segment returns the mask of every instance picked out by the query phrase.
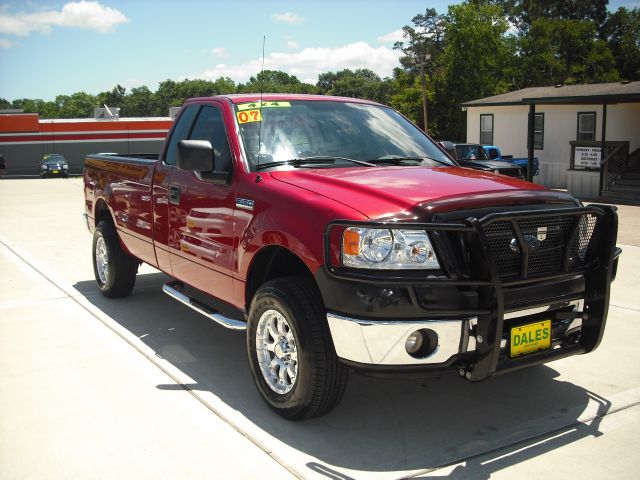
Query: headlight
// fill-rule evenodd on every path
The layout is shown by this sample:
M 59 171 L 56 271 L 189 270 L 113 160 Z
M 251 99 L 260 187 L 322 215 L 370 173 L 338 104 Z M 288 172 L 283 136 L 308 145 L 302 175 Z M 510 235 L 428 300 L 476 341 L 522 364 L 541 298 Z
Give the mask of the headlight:
M 410 269 L 436 269 L 440 267 L 433 248 L 426 232 L 421 230 L 383 229 L 374 229 L 355 227 L 347 227 L 344 232 L 342 238 L 342 262 L 344 266 L 356 268 L 385 269 L 391 270 Z
M 48 169 L 47 165 L 42 165 L 42 170 L 47 170 Z
M 68 164 L 67 166 L 66 164 L 61 167 L 65 170 L 69 169 L 68 168 Z
M 496 169 L 493 171 L 495 174 L 500 174 L 500 170 Z

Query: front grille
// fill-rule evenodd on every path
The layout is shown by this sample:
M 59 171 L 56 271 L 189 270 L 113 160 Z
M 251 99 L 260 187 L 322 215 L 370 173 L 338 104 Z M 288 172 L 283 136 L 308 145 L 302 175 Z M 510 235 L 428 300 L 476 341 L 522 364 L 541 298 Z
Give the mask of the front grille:
M 586 266 L 595 256 L 595 251 L 598 239 L 598 217 L 592 214 L 573 215 L 512 217 L 509 219 L 489 220 L 483 227 L 498 276 L 502 279 L 528 278 L 572 271 Z

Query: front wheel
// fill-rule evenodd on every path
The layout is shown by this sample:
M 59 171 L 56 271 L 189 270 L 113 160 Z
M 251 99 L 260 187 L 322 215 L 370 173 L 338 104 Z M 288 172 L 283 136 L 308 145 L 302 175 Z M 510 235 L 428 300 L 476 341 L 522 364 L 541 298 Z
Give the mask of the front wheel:
M 289 277 L 268 281 L 257 292 L 252 302 L 248 320 L 247 345 L 250 367 L 257 387 L 262 398 L 273 410 L 286 419 L 293 420 L 317 417 L 330 411 L 339 403 L 345 391 L 348 370 L 337 358 L 328 328 L 324 307 L 317 288 L 305 278 Z
M 98 223 L 94 233 L 92 250 L 94 274 L 99 290 L 106 296 L 112 298 L 124 297 L 130 294 L 134 286 L 138 267 L 138 260 L 124 251 L 121 246 L 115 227 L 110 222 L 102 221 Z

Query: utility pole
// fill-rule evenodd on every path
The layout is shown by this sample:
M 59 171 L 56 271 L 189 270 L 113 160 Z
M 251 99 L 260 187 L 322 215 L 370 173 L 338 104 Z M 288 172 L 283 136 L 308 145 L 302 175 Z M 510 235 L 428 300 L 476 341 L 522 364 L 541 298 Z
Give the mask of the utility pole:
M 427 103 L 426 80 L 426 74 L 425 65 L 426 61 L 431 60 L 431 54 L 425 54 L 424 58 L 420 63 L 421 83 L 422 91 L 423 109 L 424 127 L 424 132 L 428 134 L 428 122 Z

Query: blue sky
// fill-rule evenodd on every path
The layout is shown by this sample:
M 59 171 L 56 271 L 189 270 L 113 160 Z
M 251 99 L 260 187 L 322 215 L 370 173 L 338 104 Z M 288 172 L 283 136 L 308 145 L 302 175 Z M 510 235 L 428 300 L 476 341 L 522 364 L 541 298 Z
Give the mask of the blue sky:
M 265 69 L 281 69 L 303 80 L 315 83 L 318 73 L 349 68 L 370 68 L 383 77 L 389 76 L 398 62 L 398 53 L 391 48 L 403 25 L 409 24 L 412 17 L 430 7 L 445 13 L 448 5 L 456 1 L 374 0 L 363 1 L 331 0 L 316 2 L 266 0 L 170 1 L 159 0 L 39 1 L 28 0 L 0 3 L 0 97 L 12 100 L 19 98 L 40 98 L 51 101 L 58 94 L 69 94 L 80 91 L 96 94 L 120 84 L 128 88 L 145 85 L 155 90 L 159 81 L 169 79 L 230 77 L 237 82 L 243 82 L 260 70 L 263 34 L 267 36 Z M 640 6 L 639 0 L 610 1 L 610 8 Z

